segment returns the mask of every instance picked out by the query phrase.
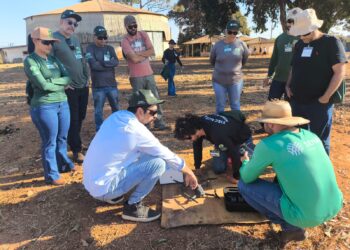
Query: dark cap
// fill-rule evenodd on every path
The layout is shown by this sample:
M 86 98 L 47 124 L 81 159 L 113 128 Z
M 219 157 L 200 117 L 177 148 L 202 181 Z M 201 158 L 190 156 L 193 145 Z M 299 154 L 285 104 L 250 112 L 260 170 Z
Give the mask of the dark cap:
M 136 23 L 136 20 L 134 16 L 130 15 L 126 16 L 125 16 L 124 20 L 124 24 L 126 27 L 134 23 Z
M 176 45 L 176 42 L 172 39 L 171 39 L 168 44 Z
M 133 107 L 146 106 L 155 105 L 164 103 L 164 100 L 157 99 L 150 90 L 142 89 L 140 89 L 132 94 L 129 100 L 129 107 Z
M 226 29 L 229 30 L 239 30 L 240 26 L 240 23 L 238 21 L 234 20 L 230 20 L 230 22 L 229 20 L 226 26 Z
M 105 28 L 102 26 L 97 26 L 93 29 L 95 30 L 93 31 L 95 36 L 100 37 L 105 36 L 103 37 L 107 36 L 107 32 Z
M 80 22 L 82 20 L 81 16 L 76 13 L 76 12 L 72 10 L 68 10 L 68 9 L 64 11 L 61 15 L 61 19 L 71 18 L 69 17 L 75 18 L 77 22 Z

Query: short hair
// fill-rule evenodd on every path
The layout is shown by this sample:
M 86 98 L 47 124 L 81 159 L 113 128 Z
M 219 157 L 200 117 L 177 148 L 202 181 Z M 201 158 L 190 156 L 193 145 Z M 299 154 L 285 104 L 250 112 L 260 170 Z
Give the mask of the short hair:
M 151 105 L 145 105 L 147 106 L 143 106 L 129 107 L 127 109 L 128 111 L 134 113 L 135 114 L 137 110 L 137 108 L 142 108 L 145 113 L 147 110 L 150 106 Z
M 180 117 L 176 119 L 175 129 L 174 133 L 174 137 L 180 140 L 183 140 L 190 139 L 191 136 L 195 134 L 197 130 L 199 130 L 203 128 L 203 124 L 201 118 L 198 116 L 191 114 L 186 114 L 185 117 Z

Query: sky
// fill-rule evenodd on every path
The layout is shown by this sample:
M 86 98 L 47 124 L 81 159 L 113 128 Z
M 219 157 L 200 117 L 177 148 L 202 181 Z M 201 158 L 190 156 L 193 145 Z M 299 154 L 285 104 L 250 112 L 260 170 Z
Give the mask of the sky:
M 60 8 L 67 7 L 75 4 L 81 1 L 77 0 L 31 0 L 33 1 L 25 0 L 12 0 L 8 1 L 3 1 L 1 10 L 0 21 L 1 32 L 0 39 L 0 48 L 15 45 L 22 45 L 26 44 L 26 36 L 25 38 L 26 30 L 24 18 L 30 16 Z M 179 30 L 175 23 L 171 19 L 169 22 L 173 39 L 177 40 Z M 260 37 L 270 38 L 271 34 L 271 30 L 260 34 L 256 34 L 252 32 L 251 35 L 253 37 L 262 36 Z M 277 25 L 272 31 L 272 37 L 278 36 L 282 31 L 281 26 Z M 251 29 L 253 25 L 249 16 L 248 18 L 248 24 Z M 271 23 L 267 23 L 267 27 L 271 27 Z M 175 0 L 172 2 L 176 2 Z

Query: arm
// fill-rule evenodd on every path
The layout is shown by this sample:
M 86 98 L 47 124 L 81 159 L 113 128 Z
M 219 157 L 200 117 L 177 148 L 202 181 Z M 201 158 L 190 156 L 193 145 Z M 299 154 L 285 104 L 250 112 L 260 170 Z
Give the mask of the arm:
M 111 56 L 110 61 L 105 61 L 104 60 L 103 65 L 108 68 L 113 68 L 118 66 L 119 65 L 119 61 L 115 52 L 114 48 L 112 47 L 108 47 L 108 51 L 109 51 Z
M 332 77 L 328 87 L 324 94 L 319 98 L 319 102 L 322 103 L 328 103 L 330 98 L 339 87 L 341 83 L 344 78 L 346 69 L 345 64 L 346 63 L 339 63 L 332 66 L 332 69 L 334 73 Z
M 141 31 L 140 33 L 141 37 L 144 41 L 146 48 L 146 50 L 144 51 L 136 52 L 137 55 L 142 56 L 146 58 L 150 57 L 155 55 L 155 53 L 153 45 L 147 33 L 148 32 Z
M 274 75 L 275 68 L 277 64 L 278 58 L 278 51 L 277 44 L 278 38 L 277 38 L 274 44 L 273 52 L 270 60 L 268 70 L 268 74 L 267 72 L 268 77 L 272 77 L 273 73 Z
M 134 63 L 138 63 L 144 61 L 146 57 L 140 56 L 136 54 L 135 53 L 130 45 L 129 41 L 125 38 L 124 38 L 121 44 L 122 48 L 123 51 L 127 59 Z
M 240 174 L 241 180 L 245 182 L 246 183 L 250 183 L 254 181 L 263 173 L 266 168 L 272 164 L 272 160 L 268 158 L 270 154 L 271 156 L 271 152 L 269 152 L 268 147 L 264 142 L 261 142 L 255 147 L 252 159 L 248 160 L 244 160 L 240 169 Z
M 216 57 L 216 53 L 215 50 L 216 46 L 214 45 L 211 50 L 210 57 L 209 59 L 212 66 L 215 66 Z
M 61 62 L 57 59 L 58 58 L 53 57 L 53 61 L 55 61 L 59 68 L 61 73 L 61 77 L 59 78 L 52 78 L 50 79 L 53 84 L 59 85 L 66 86 L 71 83 L 71 78 L 69 76 L 68 72 Z
M 243 50 L 242 65 L 244 66 L 246 63 L 248 59 L 249 55 L 249 50 L 247 46 L 244 42 L 242 42 Z
M 176 59 L 180 66 L 183 67 L 183 65 L 180 59 L 180 57 L 177 53 Z
M 203 137 L 199 138 L 195 141 L 194 140 L 193 145 L 194 161 L 195 169 L 199 169 L 201 165 L 202 159 L 202 149 Z
M 87 60 L 91 70 L 96 71 L 104 71 L 107 69 L 101 64 L 104 63 L 97 60 L 99 59 L 95 58 L 95 54 L 92 46 L 88 46 L 87 48 L 86 59 Z
M 167 50 L 166 49 L 163 53 L 162 59 L 161 59 L 163 63 L 164 64 L 165 64 L 166 54 Z
M 60 85 L 53 84 L 50 80 L 51 79 L 45 79 L 42 74 L 36 62 L 32 59 L 28 57 L 27 58 L 24 62 L 24 70 L 26 75 L 31 83 L 38 88 L 45 91 L 51 92 L 60 91 L 64 89 L 64 86 Z

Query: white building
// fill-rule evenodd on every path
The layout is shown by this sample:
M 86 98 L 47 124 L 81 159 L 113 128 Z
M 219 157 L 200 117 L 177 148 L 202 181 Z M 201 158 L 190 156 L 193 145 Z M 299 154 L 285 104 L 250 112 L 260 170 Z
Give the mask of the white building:
M 27 54 L 27 47 L 26 45 L 23 45 L 19 46 L 15 46 L 0 48 L 0 63 L 18 63 L 23 62 L 23 61 Z

